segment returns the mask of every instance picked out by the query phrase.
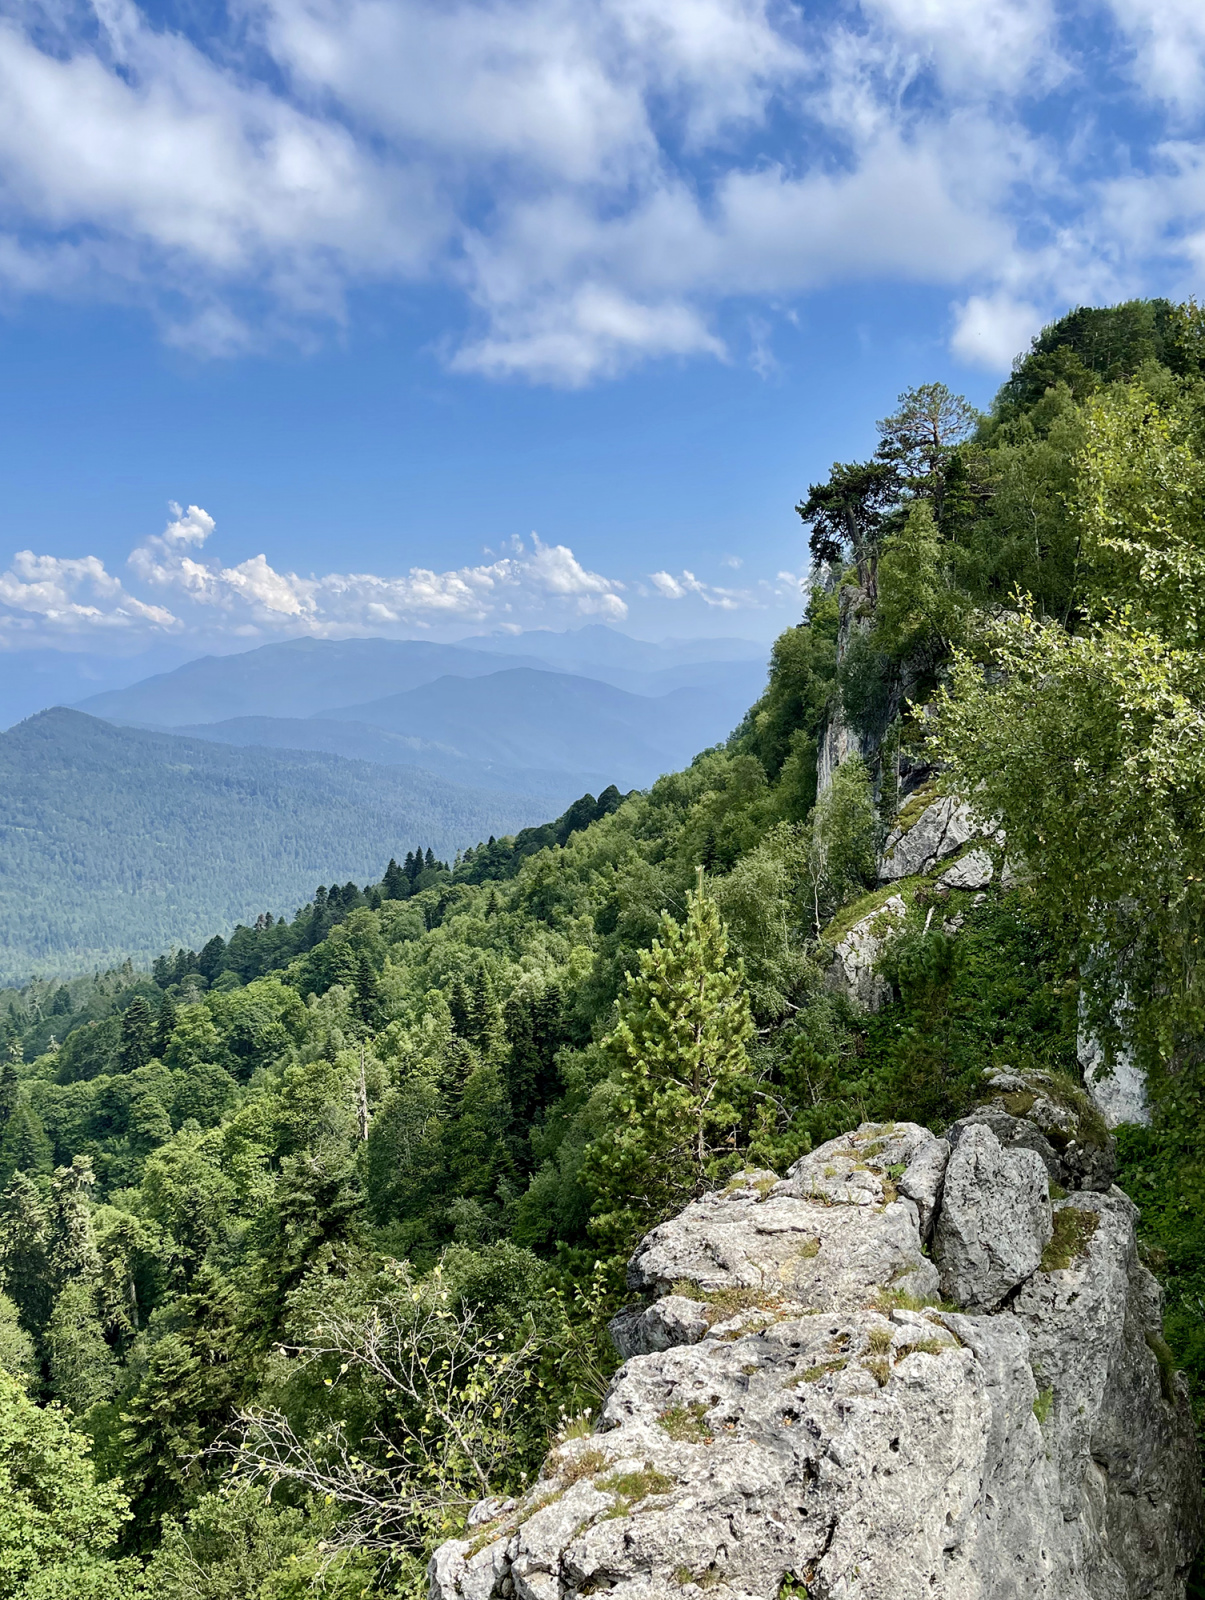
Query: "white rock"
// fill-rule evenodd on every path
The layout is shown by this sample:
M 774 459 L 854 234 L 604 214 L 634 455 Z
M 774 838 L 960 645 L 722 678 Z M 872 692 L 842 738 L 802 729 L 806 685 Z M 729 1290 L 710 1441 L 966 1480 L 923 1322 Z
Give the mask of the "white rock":
M 1190 1409 L 1180 1385 L 1169 1388 L 1149 1343 L 1159 1332 L 1158 1289 L 1136 1259 L 1133 1206 L 1119 1193 L 1078 1195 L 1069 1203 L 1098 1219 L 1069 1268 L 1032 1274 L 1006 1311 L 984 1316 L 872 1307 L 867 1271 L 877 1262 L 880 1293 L 897 1287 L 896 1262 L 921 1259 L 918 1208 L 911 1199 L 891 1201 L 884 1161 L 920 1189 L 922 1168 L 940 1163 L 940 1141 L 911 1124 L 866 1127 L 813 1153 L 766 1200 L 746 1184 L 695 1203 L 644 1241 L 629 1270 L 634 1285 L 655 1293 L 667 1279 L 689 1278 L 706 1294 L 765 1284 L 779 1301 L 752 1331 L 716 1324 L 700 1342 L 633 1357 L 613 1379 L 596 1435 L 560 1446 L 522 1505 L 498 1522 L 496 1539 L 473 1555 L 464 1539 L 444 1544 L 430 1563 L 432 1600 L 569 1600 L 601 1592 L 621 1600 L 756 1600 L 776 1600 L 785 1577 L 806 1585 L 814 1600 L 1184 1600 L 1185 1577 L 1200 1539 L 1200 1486 Z M 869 1202 L 853 1171 L 878 1176 L 886 1202 Z M 1008 1183 L 1007 1163 L 983 1170 L 985 1184 Z M 631 1476 L 622 1502 L 610 1478 L 615 1472 Z M 819 1252 L 800 1255 L 800 1242 L 819 1238 Z M 937 1227 L 950 1200 L 949 1173 Z
M 670 1293 L 646 1308 L 633 1308 L 619 1313 L 610 1323 L 609 1330 L 618 1351 L 624 1357 L 664 1350 L 677 1345 L 696 1343 L 706 1335 L 710 1322 L 700 1302 Z
M 978 822 L 968 806 L 952 797 L 943 797 L 930 804 L 906 831 L 895 830 L 888 836 L 879 868 L 880 881 L 890 882 L 929 871 L 940 861 L 956 853 L 973 838 L 993 831 L 994 825 L 986 826 Z
M 967 853 L 940 875 L 938 881 L 948 889 L 975 890 L 984 888 L 991 881 L 994 869 L 991 858 L 985 850 L 976 849 Z
M 857 921 L 837 944 L 825 979 L 829 987 L 842 994 L 861 1010 L 874 1013 L 890 1002 L 892 995 L 891 985 L 875 969 L 886 941 L 901 924 L 906 914 L 906 904 L 900 896 L 892 895 L 887 901 Z
M 978 1122 L 964 1128 L 945 1169 L 941 1207 L 934 1236 L 934 1249 L 944 1294 L 970 1311 L 993 1310 L 1013 1288 L 1037 1271 L 1045 1247 L 1052 1235 L 1052 1219 L 1047 1170 L 1041 1158 L 1032 1148 L 1004 1148 L 990 1127 Z
M 1085 1088 L 1110 1129 L 1126 1124 L 1149 1125 L 1151 1117 L 1146 1088 L 1146 1075 L 1136 1063 L 1131 1051 L 1123 1046 L 1109 1063 L 1104 1049 L 1096 1035 L 1081 1022 L 1077 1043 L 1077 1056 Z

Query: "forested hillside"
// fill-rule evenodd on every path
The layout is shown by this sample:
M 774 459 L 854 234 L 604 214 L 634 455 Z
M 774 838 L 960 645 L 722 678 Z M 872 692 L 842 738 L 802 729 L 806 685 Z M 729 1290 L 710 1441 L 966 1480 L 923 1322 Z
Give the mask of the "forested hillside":
M 21 980 L 33 974 L 73 974 L 132 955 L 144 961 L 176 941 L 195 943 L 265 909 L 290 913 L 308 898 L 320 877 L 367 878 L 389 857 L 420 842 L 449 858 L 484 834 L 540 820 L 543 805 L 530 797 L 461 787 L 420 770 L 379 767 L 322 754 L 235 748 L 114 726 L 59 707 L 29 719 L 0 737 L 0 981 Z
M 557 1439 L 587 1431 L 615 1361 L 604 1323 L 624 1300 L 623 1263 L 640 1233 L 745 1165 L 775 1168 L 870 1117 L 944 1126 L 974 1102 L 989 1068 L 1043 1068 L 1084 1104 L 1076 1044 L 1081 1022 L 1147 1070 L 1153 1123 L 1120 1129 L 1121 1182 L 1144 1208 L 1145 1250 L 1168 1295 L 1166 1371 L 1183 1366 L 1200 1402 L 1205 1373 L 1199 938 L 1205 669 L 1197 616 L 1205 575 L 1205 334 L 1195 309 L 1148 302 L 1072 315 L 1040 336 L 984 418 L 936 384 L 903 395 L 868 461 L 839 464 L 799 502 L 817 569 L 803 619 L 776 642 L 767 688 L 728 742 L 637 794 L 585 797 L 545 833 L 490 841 L 458 864 L 394 860 L 376 884 L 322 890 L 297 918 L 163 953 L 152 972 L 37 986 L 7 996 L 8 1067 L 0 1087 L 0 1363 L 6 1371 L 3 1453 L 19 1526 L 0 1591 L 19 1597 L 420 1595 L 427 1555 L 483 1495 L 517 1492 Z M 1009 888 L 952 889 L 925 872 L 882 888 L 878 860 L 888 829 L 906 829 L 937 788 L 970 797 L 1008 842 Z M 907 912 L 877 963 L 891 1002 L 874 1014 L 856 1009 L 826 982 L 836 940 L 893 892 Z

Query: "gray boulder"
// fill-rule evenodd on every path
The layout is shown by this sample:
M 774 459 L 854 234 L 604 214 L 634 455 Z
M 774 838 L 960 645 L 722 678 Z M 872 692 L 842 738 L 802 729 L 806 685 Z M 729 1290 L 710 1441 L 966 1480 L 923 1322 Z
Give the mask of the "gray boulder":
M 991 830 L 978 822 L 968 805 L 951 797 L 941 797 L 928 806 L 906 830 L 896 829 L 887 838 L 879 868 L 880 882 L 895 882 L 903 878 L 928 872 L 941 861 L 955 854 L 972 839 Z
M 874 1013 L 892 1000 L 892 986 L 876 970 L 886 940 L 902 925 L 907 909 L 904 901 L 898 894 L 892 896 L 856 922 L 836 944 L 826 978 L 828 987 L 843 995 L 858 1009 Z
M 631 1286 L 664 1307 L 659 1328 L 682 1328 L 684 1342 L 629 1357 L 612 1382 L 595 1434 L 559 1443 L 521 1502 L 484 1502 L 470 1538 L 446 1542 L 431 1562 L 431 1600 L 566 1600 L 601 1593 L 636 1600 L 777 1600 L 785 1581 L 805 1586 L 812 1600 L 1183 1600 L 1186 1574 L 1200 1539 L 1199 1482 L 1192 1423 L 1182 1384 L 1162 1366 L 1158 1289 L 1136 1258 L 1133 1209 L 1121 1194 L 1083 1193 L 1064 1203 L 1047 1258 L 1015 1291 L 1008 1309 L 973 1315 L 926 1305 L 920 1205 L 906 1187 L 937 1208 L 936 1230 L 963 1183 L 942 1142 L 913 1124 L 868 1125 L 804 1158 L 782 1184 L 759 1172 L 695 1203 L 644 1240 L 629 1269 Z M 997 1150 L 978 1170 L 984 1186 L 1013 1194 L 1017 1167 L 1046 1175 L 1036 1153 Z M 668 1300 L 694 1303 L 708 1329 L 697 1339 L 697 1321 Z M 965 1133 L 963 1166 L 990 1129 Z
M 1111 1188 L 1116 1166 L 1116 1145 L 1096 1105 L 1078 1084 L 1041 1071 L 1016 1072 L 998 1068 L 988 1075 L 989 1098 L 946 1130 L 951 1145 L 957 1144 L 966 1128 L 980 1123 L 990 1127 L 1004 1148 L 1025 1147 L 1040 1155 L 1051 1181 L 1068 1190 L 1089 1189 L 1104 1192 Z
M 992 859 L 985 850 L 975 849 L 964 854 L 939 876 L 938 882 L 945 888 L 967 890 L 981 890 L 992 881 L 994 869 Z
M 991 1128 L 981 1123 L 968 1126 L 954 1147 L 945 1172 L 941 1207 L 934 1236 L 934 1249 L 944 1294 L 972 1311 L 994 1310 L 1013 1289 L 1036 1272 L 1053 1231 L 1048 1174 L 1038 1153 L 1024 1148 L 1004 1149 Z

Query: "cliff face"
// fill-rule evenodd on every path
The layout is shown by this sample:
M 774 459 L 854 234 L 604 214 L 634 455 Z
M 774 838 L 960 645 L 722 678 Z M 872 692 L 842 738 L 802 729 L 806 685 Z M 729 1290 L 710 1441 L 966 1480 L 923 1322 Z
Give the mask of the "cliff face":
M 632 1600 L 686 1596 L 895 1600 L 1180 1600 L 1200 1536 L 1199 1475 L 1188 1405 L 1161 1338 L 1159 1287 L 1136 1256 L 1134 1205 L 1110 1183 L 1107 1144 L 1050 1097 L 1048 1084 L 999 1082 L 995 1102 L 938 1138 L 915 1124 L 866 1125 L 804 1157 L 781 1182 L 772 1172 L 748 1172 L 649 1234 L 630 1263 L 629 1284 L 643 1299 L 612 1326 L 626 1362 L 613 1381 L 595 1434 L 560 1444 L 524 1501 L 481 1505 L 466 1540 L 445 1543 L 432 1562 L 432 1600 L 556 1600 L 606 1592 Z

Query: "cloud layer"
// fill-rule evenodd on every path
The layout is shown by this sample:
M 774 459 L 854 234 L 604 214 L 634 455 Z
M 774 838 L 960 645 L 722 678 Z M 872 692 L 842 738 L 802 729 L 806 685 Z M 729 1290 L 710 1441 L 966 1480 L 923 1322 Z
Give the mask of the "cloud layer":
M 386 635 L 469 625 L 513 626 L 595 620 L 622 624 L 628 613 L 624 583 L 586 569 L 567 546 L 514 540 L 507 552 L 481 565 L 440 572 L 414 567 L 402 578 L 340 572 L 308 577 L 275 570 L 261 554 L 228 566 L 204 550 L 216 524 L 204 508 L 172 504 L 166 530 L 139 543 L 128 558 L 129 582 L 109 573 L 99 558 L 67 559 L 21 551 L 0 578 L 0 647 L 68 642 L 89 635 L 267 638 L 284 634 L 326 637 L 368 634 Z M 776 590 L 742 596 L 742 604 L 761 608 Z
M 233 354 L 274 338 L 304 336 L 347 317 L 349 291 L 371 284 L 439 283 L 458 287 L 466 315 L 444 342 L 449 362 L 461 371 L 581 384 L 658 356 L 734 359 L 723 332 L 726 304 L 781 301 L 840 280 L 904 280 L 949 289 L 953 346 L 961 357 L 998 368 L 1039 321 L 1077 298 L 1197 284 L 1205 254 L 1205 24 L 1195 0 L 877 0 L 827 6 L 776 0 L 246 0 L 224 34 L 199 36 L 185 26 L 154 24 L 129 0 L 20 0 L 0 28 L 0 289 L 141 301 L 174 343 L 213 355 Z

